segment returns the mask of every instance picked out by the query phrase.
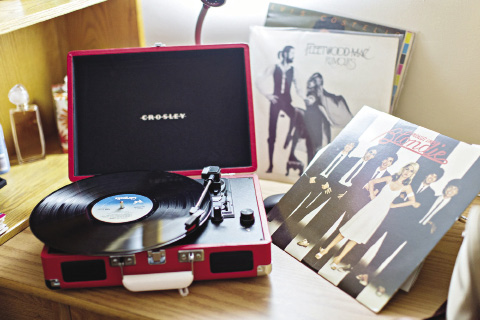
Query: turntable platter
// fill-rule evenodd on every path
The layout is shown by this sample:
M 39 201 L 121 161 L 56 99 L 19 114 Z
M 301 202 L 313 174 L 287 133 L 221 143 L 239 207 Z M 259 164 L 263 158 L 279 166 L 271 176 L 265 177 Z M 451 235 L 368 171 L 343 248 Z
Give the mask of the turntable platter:
M 194 230 L 186 230 L 185 223 L 190 216 L 189 209 L 194 206 L 202 194 L 203 186 L 195 180 L 177 174 L 165 172 L 149 172 L 139 171 L 102 175 L 77 181 L 60 189 L 43 199 L 34 209 L 30 217 L 30 227 L 35 236 L 51 248 L 74 254 L 94 255 L 127 254 L 158 248 L 179 240 L 196 231 L 208 218 L 211 208 L 211 198 L 207 195 L 200 208 L 207 212 Z

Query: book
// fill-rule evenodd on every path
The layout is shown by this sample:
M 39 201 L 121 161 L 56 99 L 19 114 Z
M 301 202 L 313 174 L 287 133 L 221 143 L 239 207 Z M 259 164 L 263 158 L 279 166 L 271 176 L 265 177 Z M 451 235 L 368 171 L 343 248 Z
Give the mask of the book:
M 389 112 L 399 39 L 397 35 L 388 35 L 356 33 L 335 30 L 327 32 L 292 28 L 274 28 L 257 26 L 250 29 L 250 48 L 256 133 L 257 137 L 258 174 L 261 178 L 286 182 L 295 182 L 318 150 L 330 142 L 365 104 L 382 111 Z
M 397 62 L 392 94 L 391 107 L 391 113 L 395 109 L 405 78 L 408 64 L 410 60 L 412 52 L 415 36 L 415 32 L 408 30 L 373 23 L 348 17 L 290 6 L 276 3 L 270 3 L 265 23 L 265 26 L 274 27 L 291 27 L 336 30 L 344 30 L 354 32 L 386 34 L 395 34 L 401 36 L 397 57 Z
M 375 312 L 379 312 L 402 285 L 407 291 L 412 284 L 424 259 L 450 228 L 480 191 L 480 149 L 371 108 L 364 106 L 326 149 L 310 165 L 300 178 L 268 214 L 269 225 L 273 243 Z

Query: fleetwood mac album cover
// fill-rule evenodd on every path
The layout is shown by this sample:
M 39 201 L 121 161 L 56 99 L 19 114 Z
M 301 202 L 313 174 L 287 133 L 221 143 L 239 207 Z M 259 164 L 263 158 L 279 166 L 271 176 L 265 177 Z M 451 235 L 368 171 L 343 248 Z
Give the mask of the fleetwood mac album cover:
M 480 191 L 480 148 L 450 138 L 368 107 L 364 107 L 335 139 L 310 165 L 291 189 L 270 212 L 268 219 L 273 243 L 343 290 L 373 311 L 378 312 L 418 268 L 429 253 Z
M 406 73 L 410 60 L 415 37 L 415 33 L 409 30 L 396 28 L 347 17 L 324 12 L 317 11 L 270 2 L 266 19 L 264 25 L 270 27 L 290 27 L 314 29 L 342 30 L 354 32 L 388 34 L 393 34 L 400 35 L 400 45 L 397 56 L 397 62 L 394 82 L 393 86 L 391 110 L 395 109 L 405 79 Z
M 389 112 L 391 104 L 392 92 L 400 35 L 369 34 L 354 32 L 259 27 L 251 27 L 250 32 L 250 44 L 254 104 L 255 108 L 257 143 L 257 156 L 264 160 L 258 162 L 258 174 L 261 178 L 280 181 L 295 182 L 299 177 L 318 150 L 329 143 L 364 105 L 368 105 L 378 110 Z

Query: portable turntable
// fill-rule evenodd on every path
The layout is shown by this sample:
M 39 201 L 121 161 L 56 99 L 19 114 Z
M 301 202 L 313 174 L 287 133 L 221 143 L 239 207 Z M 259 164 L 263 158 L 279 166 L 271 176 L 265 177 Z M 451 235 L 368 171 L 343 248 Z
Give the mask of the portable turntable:
M 45 245 L 41 255 L 46 285 L 51 288 L 78 288 L 122 285 L 132 291 L 178 289 L 185 295 L 193 280 L 225 279 L 265 275 L 271 272 L 271 242 L 257 175 L 252 174 L 256 169 L 255 140 L 248 46 L 243 44 L 93 50 L 71 52 L 68 57 L 69 123 L 69 176 L 72 183 L 49 195 L 34 208 L 30 218 L 31 230 Z

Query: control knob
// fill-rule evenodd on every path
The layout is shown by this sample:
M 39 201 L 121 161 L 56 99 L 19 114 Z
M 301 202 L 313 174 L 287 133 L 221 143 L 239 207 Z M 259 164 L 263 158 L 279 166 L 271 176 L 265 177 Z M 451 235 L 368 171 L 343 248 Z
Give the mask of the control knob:
M 254 216 L 254 212 L 252 209 L 248 208 L 244 209 L 243 208 L 240 212 L 240 224 L 244 227 L 249 227 L 254 224 L 255 219 Z

